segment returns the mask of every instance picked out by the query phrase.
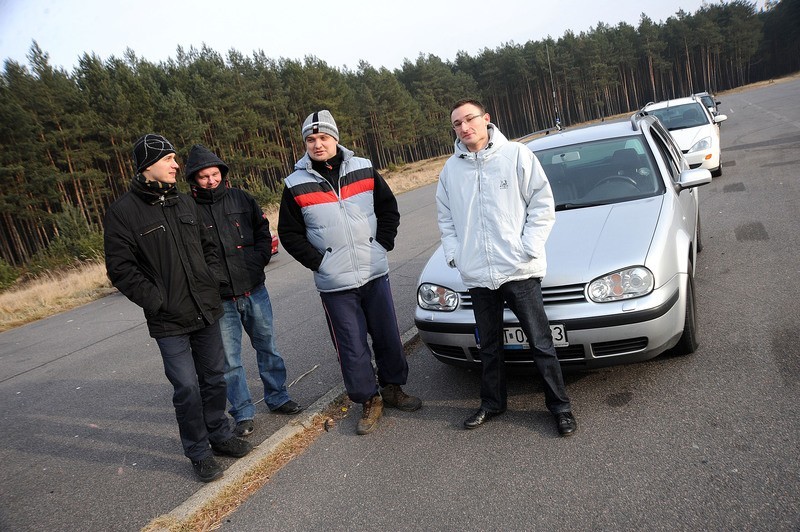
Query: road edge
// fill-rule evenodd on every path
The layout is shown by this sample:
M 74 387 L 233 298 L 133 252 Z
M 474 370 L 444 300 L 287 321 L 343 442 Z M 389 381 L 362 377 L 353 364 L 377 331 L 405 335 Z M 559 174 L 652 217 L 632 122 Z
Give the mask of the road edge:
M 184 502 L 168 513 L 155 519 L 165 519 L 170 523 L 183 522 L 188 520 L 199 510 L 213 500 L 222 492 L 231 486 L 241 481 L 247 473 L 278 449 L 282 445 L 293 437 L 312 427 L 315 419 L 346 393 L 343 383 L 339 384 L 327 392 L 310 406 L 305 409 L 299 417 L 291 419 L 281 428 L 257 446 L 246 456 L 237 460 L 224 471 L 224 475 L 221 479 L 203 486 Z M 418 338 L 418 329 L 414 325 L 400 337 L 404 348 L 408 346 Z

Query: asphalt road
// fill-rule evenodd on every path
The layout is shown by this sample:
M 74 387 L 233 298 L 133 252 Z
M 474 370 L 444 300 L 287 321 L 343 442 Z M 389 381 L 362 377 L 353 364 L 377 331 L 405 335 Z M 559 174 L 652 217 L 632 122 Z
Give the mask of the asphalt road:
M 375 434 L 355 437 L 356 412 L 325 434 L 226 520 L 224 530 L 494 529 L 737 530 L 797 530 L 800 526 L 800 494 L 798 386 L 799 244 L 800 80 L 723 96 L 723 176 L 700 189 L 704 245 L 696 278 L 701 346 L 692 357 L 661 357 L 646 363 L 571 374 L 566 377 L 580 427 L 574 438 L 558 439 L 534 376 L 521 374 L 510 379 L 508 412 L 475 431 L 464 431 L 459 424 L 478 405 L 478 373 L 442 365 L 418 344 L 408 352 L 411 374 L 408 389 L 426 401 L 419 413 L 388 412 Z M 74 310 L 0 335 L 0 530 L 136 530 L 180 505 L 201 488 L 181 450 L 167 383 L 155 343 L 148 337 L 140 310 L 118 294 Z M 289 389 L 293 398 L 308 405 L 342 382 L 310 274 L 283 252 L 268 266 L 267 281 L 275 312 L 278 344 L 288 364 L 289 382 L 312 370 Z M 412 329 L 417 275 L 438 242 L 432 186 L 400 195 L 402 221 L 396 250 L 390 255 L 392 283 L 401 331 Z M 254 444 L 263 441 L 288 421 L 259 407 Z M 251 348 L 246 351 L 251 391 L 260 389 Z
M 359 408 L 284 469 L 224 522 L 223 530 L 604 530 L 800 530 L 799 386 L 797 376 L 800 369 L 797 317 L 800 313 L 800 269 L 798 265 L 800 197 L 797 169 L 800 159 L 800 80 L 722 97 L 722 107 L 729 118 L 722 126 L 724 174 L 700 190 L 705 249 L 698 260 L 697 288 L 701 347 L 692 357 L 660 357 L 650 362 L 567 375 L 568 388 L 581 426 L 571 439 L 558 438 L 538 383 L 528 374 L 511 379 L 509 412 L 474 431 L 463 430 L 459 423 L 478 406 L 479 374 L 442 365 L 420 345 L 410 353 L 411 377 L 408 389 L 424 398 L 426 406 L 417 413 L 388 412 L 377 431 L 365 438 L 354 434 Z

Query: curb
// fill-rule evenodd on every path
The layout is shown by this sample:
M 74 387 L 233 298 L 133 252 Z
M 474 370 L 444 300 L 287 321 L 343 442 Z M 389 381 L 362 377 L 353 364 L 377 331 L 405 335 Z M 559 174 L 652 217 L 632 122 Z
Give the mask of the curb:
M 255 447 L 248 455 L 237 460 L 224 471 L 224 476 L 218 480 L 203 486 L 182 504 L 161 517 L 180 522 L 185 521 L 201 507 L 216 497 L 221 492 L 230 486 L 240 482 L 245 475 L 257 464 L 270 455 L 281 445 L 296 435 L 313 426 L 313 419 L 323 412 L 340 397 L 346 393 L 344 385 L 340 384 L 330 390 L 303 411 L 303 416 L 289 421 L 263 442 Z M 402 343 L 405 348 L 418 337 L 418 329 L 413 326 L 401 336 Z

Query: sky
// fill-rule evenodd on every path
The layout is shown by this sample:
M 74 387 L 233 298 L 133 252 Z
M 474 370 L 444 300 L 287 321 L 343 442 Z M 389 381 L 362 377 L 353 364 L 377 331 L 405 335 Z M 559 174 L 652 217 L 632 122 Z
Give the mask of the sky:
M 50 64 L 71 71 L 84 53 L 94 53 L 104 61 L 113 56 L 120 58 L 129 47 L 138 57 L 156 63 L 175 57 L 178 46 L 185 48 L 207 46 L 225 56 L 232 48 L 247 56 L 262 50 L 268 58 L 301 60 L 312 55 L 334 67 L 355 70 L 362 59 L 374 67 L 400 68 L 405 60 L 415 61 L 421 54 L 433 54 L 445 61 L 454 60 L 459 50 L 476 57 L 482 49 L 494 49 L 505 44 L 544 40 L 549 36 L 557 40 L 569 29 L 576 34 L 589 31 L 600 23 L 614 26 L 623 21 L 637 28 L 642 12 L 656 22 L 663 22 L 681 10 L 691 15 L 706 2 L 702 0 L 461 0 L 457 1 L 423 0 L 327 0 L 215 0 L 164 0 L 155 2 L 122 0 L 0 0 L 0 58 L 28 65 L 27 55 L 34 40 L 50 58 Z M 757 1 L 758 10 L 764 6 L 763 0 Z

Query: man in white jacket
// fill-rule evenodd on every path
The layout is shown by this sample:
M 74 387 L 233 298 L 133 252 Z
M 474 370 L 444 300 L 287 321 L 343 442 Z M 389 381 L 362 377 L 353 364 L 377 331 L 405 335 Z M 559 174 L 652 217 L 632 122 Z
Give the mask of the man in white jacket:
M 542 300 L 541 281 L 546 272 L 545 244 L 555 220 L 552 191 L 539 162 L 528 148 L 519 143 L 509 141 L 491 121 L 482 104 L 475 100 L 462 100 L 455 104 L 451 113 L 452 126 L 456 134 L 455 151 L 441 171 L 436 197 L 439 225 L 445 258 L 449 266 L 458 269 L 471 297 L 479 336 L 482 372 L 480 409 L 464 421 L 464 428 L 473 429 L 507 409 L 507 395 L 503 343 L 503 312 L 505 303 L 513 311 L 529 340 L 537 368 L 543 379 L 546 407 L 553 414 L 560 436 L 569 436 L 575 432 L 577 425 L 565 387 Z

